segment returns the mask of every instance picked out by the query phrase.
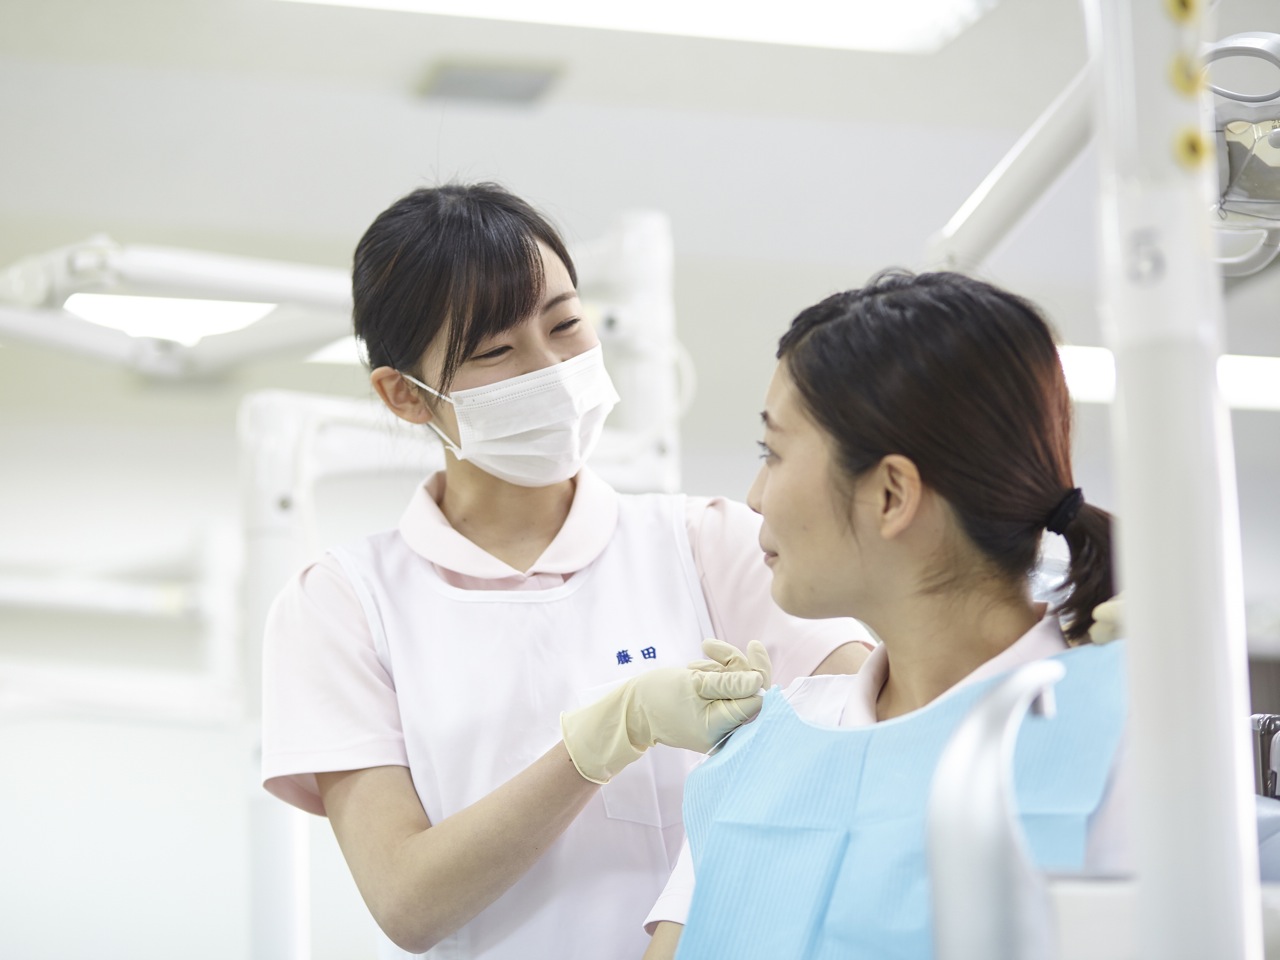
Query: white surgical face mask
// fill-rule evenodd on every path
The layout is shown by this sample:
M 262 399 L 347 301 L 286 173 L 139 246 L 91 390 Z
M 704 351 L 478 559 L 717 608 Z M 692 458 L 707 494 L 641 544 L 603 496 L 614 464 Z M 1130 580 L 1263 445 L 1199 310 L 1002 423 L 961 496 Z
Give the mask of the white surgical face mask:
M 598 441 L 606 418 L 619 398 L 603 363 L 602 348 L 598 345 L 575 357 L 533 372 L 485 386 L 443 394 L 404 372 L 405 378 L 454 406 L 460 438 L 456 444 L 433 422 L 427 422 L 459 460 L 465 460 L 496 477 L 521 486 L 547 486 L 576 476 Z

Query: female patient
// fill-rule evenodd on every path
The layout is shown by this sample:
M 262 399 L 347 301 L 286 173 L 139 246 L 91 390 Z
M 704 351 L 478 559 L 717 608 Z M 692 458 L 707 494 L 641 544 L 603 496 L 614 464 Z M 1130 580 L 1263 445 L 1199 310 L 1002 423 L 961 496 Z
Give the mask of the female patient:
M 1116 826 L 1124 793 L 1112 776 L 1125 715 L 1121 645 L 1089 645 L 1093 607 L 1111 598 L 1110 516 L 1085 502 L 1071 479 L 1070 399 L 1050 331 L 1034 307 L 1021 298 L 960 274 L 884 275 L 863 289 L 837 294 L 800 314 L 780 342 L 780 361 L 765 400 L 763 463 L 748 500 L 763 517 L 760 541 L 778 605 L 804 618 L 851 616 L 866 622 L 883 641 L 857 675 L 800 679 L 783 694 L 772 690 L 758 719 L 691 775 L 686 785 L 685 818 L 690 850 L 649 919 L 658 926 L 647 957 L 693 957 L 928 957 L 932 950 L 923 816 L 933 768 L 952 731 L 990 679 L 1032 660 L 1057 656 L 1068 670 L 1057 689 L 1058 717 L 1026 724 L 1017 762 L 1018 804 L 1034 858 L 1049 869 L 1116 869 L 1127 860 Z M 1031 599 L 1028 584 L 1045 529 L 1063 535 L 1071 551 L 1066 601 L 1051 610 Z

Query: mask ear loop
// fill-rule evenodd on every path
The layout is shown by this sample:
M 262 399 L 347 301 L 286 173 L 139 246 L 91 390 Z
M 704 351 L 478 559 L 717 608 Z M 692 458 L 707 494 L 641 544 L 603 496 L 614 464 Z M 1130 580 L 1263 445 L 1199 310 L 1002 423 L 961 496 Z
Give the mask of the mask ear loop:
M 452 404 L 453 400 L 448 396 L 436 390 L 412 375 L 401 371 L 396 371 L 400 376 L 413 384 L 439 398 Z
M 436 424 L 433 419 L 426 422 L 426 426 L 436 433 L 446 447 L 457 459 L 462 460 L 466 458 L 460 446 L 452 441 Z M 454 404 L 453 400 L 448 396 L 438 391 L 409 374 L 402 371 L 397 371 L 402 378 L 446 402 Z

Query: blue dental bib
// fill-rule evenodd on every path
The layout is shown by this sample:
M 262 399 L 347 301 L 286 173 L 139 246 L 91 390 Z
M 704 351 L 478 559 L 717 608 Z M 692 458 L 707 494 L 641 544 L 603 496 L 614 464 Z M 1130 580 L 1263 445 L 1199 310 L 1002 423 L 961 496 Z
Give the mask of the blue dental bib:
M 733 735 L 722 751 L 691 773 L 685 785 L 684 819 L 696 870 L 696 888 L 677 960 L 766 958 L 776 960 L 922 960 L 933 957 L 931 901 L 926 856 L 926 807 L 936 763 L 957 726 L 997 677 L 953 690 L 919 711 L 866 728 L 832 728 L 802 721 L 776 687 L 767 694 L 759 718 Z M 1046 871 L 1077 871 L 1083 867 L 1089 819 L 1104 797 L 1127 713 L 1123 642 L 1100 647 L 1084 646 L 1057 655 L 1067 672 L 1054 689 L 1057 710 L 1054 719 L 1027 716 L 1018 735 L 1014 770 L 1018 813 L 1035 862 Z

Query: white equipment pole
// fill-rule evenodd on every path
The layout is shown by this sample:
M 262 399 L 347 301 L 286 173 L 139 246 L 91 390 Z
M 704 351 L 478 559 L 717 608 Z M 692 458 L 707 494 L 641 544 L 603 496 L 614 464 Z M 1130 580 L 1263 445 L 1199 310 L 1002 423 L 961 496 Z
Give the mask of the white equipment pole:
M 1132 825 L 1139 872 L 1137 917 L 1141 955 L 1156 960 L 1258 960 L 1262 956 L 1257 855 L 1250 772 L 1246 659 L 1238 511 L 1229 418 L 1217 386 L 1216 365 L 1221 346 L 1222 303 L 1207 214 L 1214 197 L 1213 139 L 1205 121 L 1199 48 L 1205 34 L 1205 3 L 1194 0 L 1085 0 L 1093 58 L 1100 67 L 1098 109 L 1101 166 L 1102 309 L 1106 338 L 1116 357 L 1117 399 L 1112 415 L 1119 515 L 1119 571 L 1126 598 L 1131 699 L 1130 744 L 1138 788 Z
M 676 491 L 680 489 L 680 457 L 679 424 L 695 389 L 694 370 L 676 335 L 674 287 L 674 245 L 669 217 L 660 211 L 634 211 L 623 215 L 608 233 L 595 241 L 574 245 L 571 252 L 579 273 L 579 289 L 587 309 L 599 313 L 597 331 L 603 344 L 606 363 L 622 401 L 612 413 L 591 462 L 610 484 L 623 492 Z

